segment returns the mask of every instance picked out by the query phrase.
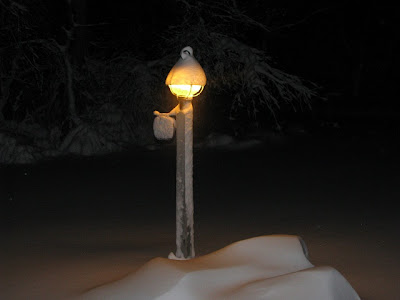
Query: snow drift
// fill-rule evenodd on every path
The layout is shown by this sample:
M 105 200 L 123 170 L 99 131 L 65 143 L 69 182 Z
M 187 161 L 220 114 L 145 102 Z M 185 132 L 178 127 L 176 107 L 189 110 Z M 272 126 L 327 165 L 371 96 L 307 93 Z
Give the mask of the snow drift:
M 307 250 L 300 237 L 289 235 L 271 235 L 253 238 L 238 242 L 210 254 L 200 257 L 185 261 L 156 258 L 143 265 L 137 272 L 118 281 L 99 287 L 80 295 L 77 299 L 136 299 L 140 300 L 151 299 L 167 300 L 171 299 L 261 299 L 276 300 L 280 299 L 313 300 L 356 300 L 360 298 L 345 278 L 336 270 L 330 267 L 314 267 L 307 258 Z

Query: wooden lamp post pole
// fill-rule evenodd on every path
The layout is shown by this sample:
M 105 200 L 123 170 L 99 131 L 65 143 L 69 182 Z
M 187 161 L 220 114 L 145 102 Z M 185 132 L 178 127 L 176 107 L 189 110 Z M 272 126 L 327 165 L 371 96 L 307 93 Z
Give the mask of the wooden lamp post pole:
M 193 55 L 193 49 L 189 46 L 182 49 L 180 55 L 181 57 L 171 70 L 168 75 L 165 82 L 169 87 L 172 93 L 178 97 L 179 105 L 168 113 L 160 113 L 157 111 L 153 112 L 157 116 L 154 123 L 154 129 L 156 137 L 162 139 L 169 139 L 173 137 L 174 123 L 176 128 L 177 153 L 176 158 L 176 245 L 177 249 L 175 254 L 171 253 L 168 258 L 175 259 L 189 259 L 195 257 L 194 242 L 194 221 L 193 182 L 193 108 L 192 103 L 193 97 L 198 96 L 202 91 L 206 83 L 206 76 L 202 68 Z M 176 120 L 172 120 L 171 116 L 175 116 Z
M 191 99 L 180 99 L 180 109 L 176 116 L 176 137 L 177 145 L 176 168 L 176 245 L 177 249 L 176 254 L 176 258 L 192 258 L 195 256 L 194 243 L 194 219 L 193 215 L 194 211 L 193 194 L 193 108 Z

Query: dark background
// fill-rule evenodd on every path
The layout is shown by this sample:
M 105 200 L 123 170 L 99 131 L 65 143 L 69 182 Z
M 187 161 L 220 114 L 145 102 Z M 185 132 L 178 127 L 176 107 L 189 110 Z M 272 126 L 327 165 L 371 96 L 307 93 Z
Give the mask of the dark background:
M 342 117 L 366 115 L 374 122 L 374 118 L 392 118 L 398 108 L 395 93 L 396 89 L 395 74 L 399 64 L 396 54 L 398 50 L 398 36 L 395 31 L 398 25 L 398 7 L 360 4 L 351 6 L 320 6 L 304 5 L 300 7 L 274 8 L 275 3 L 266 1 L 222 1 L 226 7 L 233 7 L 255 21 L 265 26 L 267 31 L 256 26 L 242 25 L 234 19 L 228 20 L 222 29 L 217 27 L 215 15 L 222 13 L 205 1 L 188 5 L 179 1 L 159 1 L 155 0 L 133 3 L 125 1 L 72 1 L 70 6 L 64 1 L 32 1 L 20 2 L 29 10 L 29 14 L 22 14 L 27 20 L 27 24 L 13 19 L 4 19 L 3 28 L 18 26 L 18 22 L 29 28 L 29 38 L 55 39 L 59 45 L 65 45 L 67 41 L 66 29 L 73 33 L 69 53 L 71 62 L 76 69 L 83 68 L 88 57 L 106 60 L 125 52 L 142 61 L 151 61 L 169 55 L 176 60 L 176 50 L 185 45 L 185 41 L 181 41 L 181 45 L 172 45 L 177 49 L 168 49 L 171 29 L 182 23 L 188 15 L 195 14 L 193 10 L 202 6 L 200 14 L 207 28 L 214 29 L 228 30 L 227 35 L 236 39 L 245 44 L 264 51 L 272 58 L 273 66 L 284 71 L 316 84 L 318 88 L 318 96 L 312 99 L 313 116 L 322 113 L 324 117 L 338 114 Z M 6 119 L 22 120 L 27 115 L 19 107 L 19 114 L 13 114 L 12 99 L 2 109 Z M 1 54 L 5 65 L 7 65 L 7 44 L 13 41 L 9 33 L 15 34 L 14 30 L 5 31 L 3 38 L 4 49 Z M 50 97 L 35 91 L 31 93 L 27 92 L 21 97 L 28 97 L 22 106 L 28 107 L 33 97 Z M 277 112 L 278 121 L 291 117 L 293 111 L 282 106 L 281 110 Z M 17 90 L 21 89 L 20 84 L 15 83 L 11 85 L 11 98 L 18 97 Z M 56 112 L 57 117 L 52 124 L 63 121 L 65 107 Z M 79 105 L 88 99 L 81 100 L 76 92 L 78 114 L 85 111 Z M 224 107 L 216 109 L 223 110 L 230 105 L 230 101 L 220 100 Z M 271 118 L 270 114 L 263 115 L 261 111 L 258 118 Z M 32 75 L 24 80 L 33 81 L 37 75 Z M 79 83 L 80 79 L 76 78 L 76 90 L 80 89 Z M 2 0 L 4 8 L 12 2 Z M 65 97 L 65 92 L 59 92 L 58 97 Z M 305 112 L 309 118 L 310 111 L 306 108 Z M 223 96 L 230 97 L 229 91 Z M 301 112 L 294 117 L 301 116 Z M 20 40 L 28 38 L 24 36 Z M 40 59 L 46 59 L 45 55 Z
M 202 153 L 201 146 L 212 147 L 236 145 L 254 139 L 264 143 L 255 156 L 260 155 L 260 165 L 284 153 L 281 163 L 290 169 L 302 162 L 302 156 L 315 152 L 305 160 L 315 157 L 309 164 L 319 166 L 327 161 L 346 161 L 360 154 L 360 168 L 369 163 L 378 163 L 380 168 L 390 167 L 386 176 L 392 176 L 397 166 L 399 114 L 395 77 L 398 67 L 397 6 L 307 6 L 273 9 L 274 3 L 262 1 L 242 1 L 223 2 L 225 6 L 214 6 L 206 1 L 191 3 L 153 0 L 144 2 L 108 1 L 26 1 L 15 7 L 15 2 L 2 0 L 3 11 L 2 36 L 3 43 L 1 55 L 3 66 L 10 67 L 8 63 L 14 56 L 10 48 L 21 45 L 15 49 L 24 53 L 42 53 L 35 48 L 24 49 L 24 40 L 51 40 L 68 50 L 65 55 L 74 70 L 71 74 L 76 100 L 76 116 L 86 127 L 72 118 L 67 102 L 69 98 L 66 79 L 61 79 L 52 101 L 46 104 L 46 99 L 52 94 L 41 93 L 35 84 L 38 74 L 43 74 L 44 81 L 51 79 L 51 70 L 46 69 L 35 71 L 36 66 L 50 66 L 45 56 L 38 55 L 27 75 L 9 85 L 8 102 L 2 107 L 2 198 L 6 219 L 14 220 L 13 214 L 51 215 L 51 211 L 66 212 L 70 200 L 73 213 L 79 213 L 79 207 L 86 213 L 96 206 L 109 212 L 111 201 L 106 197 L 100 201 L 73 197 L 68 193 L 54 202 L 50 196 L 37 196 L 39 202 L 28 198 L 19 182 L 35 187 L 35 183 L 25 179 L 33 170 L 45 177 L 54 172 L 61 176 L 57 182 L 70 185 L 78 194 L 84 190 L 96 192 L 78 184 L 84 175 L 93 179 L 89 186 L 108 180 L 121 187 L 124 177 L 134 168 L 139 174 L 149 167 L 149 176 L 158 168 L 156 162 L 147 167 L 146 160 L 168 163 L 167 171 L 174 168 L 174 142 L 157 142 L 152 135 L 152 111 L 172 108 L 177 103 L 162 82 L 178 56 L 168 45 L 176 50 L 187 44 L 185 39 L 181 45 L 171 45 L 172 37 L 169 32 L 181 33 L 180 23 L 189 21 L 187 15 L 203 22 L 205 27 L 217 30 L 245 44 L 268 54 L 274 67 L 303 79 L 305 86 L 316 87 L 309 106 L 302 108 L 282 105 L 280 109 L 275 108 L 275 120 L 268 107 L 262 108 L 255 117 L 242 113 L 233 123 L 226 114 L 234 92 L 226 88 L 223 92 L 214 86 L 223 80 L 207 75 L 210 83 L 205 89 L 206 96 L 195 101 L 195 153 L 200 161 L 209 155 L 211 164 L 219 160 L 219 154 Z M 102 63 L 113 66 L 113 59 L 127 56 L 131 68 L 166 57 L 166 64 L 156 76 L 145 69 L 142 75 L 150 74 L 158 80 L 153 89 L 161 100 L 157 102 L 143 94 L 131 99 L 130 91 L 146 90 L 146 86 L 126 84 L 126 89 L 118 90 L 113 94 L 99 93 L 100 102 L 82 93 L 87 85 L 94 85 L 93 90 L 108 89 L 108 78 L 121 78 L 116 87 L 122 86 L 130 76 L 129 69 L 108 74 L 105 68 L 103 81 L 98 82 L 86 71 L 91 58 L 95 67 L 103 68 Z M 122 148 L 112 148 L 105 152 L 96 152 L 103 140 L 99 138 L 102 132 L 119 124 L 120 120 L 107 122 L 117 110 L 112 110 L 114 101 L 135 121 L 130 123 L 135 138 L 129 136 Z M 244 158 L 235 153 L 229 156 L 238 174 L 249 174 L 251 167 L 240 163 Z M 121 194 L 115 208 L 121 214 L 128 211 L 120 208 L 136 204 L 125 200 L 127 192 Z M 15 154 L 25 153 L 37 153 L 21 163 L 15 160 Z M 113 173 L 117 165 L 122 174 L 108 179 L 97 177 L 104 173 Z M 225 12 L 227 17 L 223 26 L 216 25 L 216 16 Z M 53 192 L 59 184 L 54 182 L 46 186 Z M 72 148 L 89 141 L 90 148 Z M 114 135 L 117 142 L 125 129 L 124 127 Z M 195 161 L 195 169 L 205 168 L 202 162 Z M 45 114 L 36 113 L 35 106 L 42 106 Z M 260 167 L 256 172 L 262 178 L 266 176 Z M 204 52 L 216 50 L 207 48 L 200 52 L 199 62 Z M 130 102 L 144 103 L 146 106 L 132 106 Z M 166 172 L 172 186 L 175 177 Z M 9 76 L 6 72 L 2 82 L 4 87 Z M 195 42 L 201 45 L 204 39 L 201 35 Z M 103 104 L 100 96 L 109 96 Z M 195 173 L 195 183 L 202 178 Z M 319 154 L 328 158 L 318 160 Z M 237 8 L 233 13 L 226 8 Z M 247 23 L 242 27 L 244 15 Z M 68 31 L 74 34 L 68 38 Z M 122 101 L 123 96 L 130 101 Z M 74 132 L 87 134 L 80 136 Z M 15 28 L 19 23 L 21 30 Z
M 43 299 L 43 295 L 56 299 L 119 279 L 154 257 L 164 257 L 175 248 L 175 141 L 157 142 L 152 133 L 153 110 L 168 111 L 178 104 L 163 82 L 184 46 L 193 46 L 196 57 L 205 70 L 208 81 L 203 93 L 194 100 L 194 185 L 196 253 L 202 256 L 244 238 L 279 233 L 300 235 L 309 247 L 310 261 L 316 265 L 329 265 L 340 271 L 364 299 L 395 299 L 399 293 L 399 224 L 397 204 L 399 197 L 399 108 L 397 92 L 399 7 L 369 5 L 361 1 L 341 6 L 306 5 L 278 8 L 282 2 L 257 0 L 237 1 L 176 1 L 172 0 L 124 1 L 78 1 L 0 0 L 0 145 L 1 253 L 6 299 Z M 299 77 L 309 96 L 304 102 L 296 92 L 291 104 L 278 97 L 280 107 L 259 105 L 256 90 L 248 89 L 241 94 L 241 70 L 254 55 L 251 49 L 264 51 L 269 66 Z M 210 36 L 211 31 L 238 42 L 226 52 L 219 52 L 220 41 Z M 243 106 L 236 106 L 235 121 L 229 118 L 236 95 L 242 95 Z M 218 73 L 215 66 L 222 61 L 227 71 Z M 256 99 L 257 115 L 250 103 Z M 277 87 L 266 85 L 271 92 Z
M 167 110 L 177 104 L 162 81 L 178 56 L 176 50 L 187 44 L 185 39 L 177 46 L 170 32 L 179 34 L 183 29 L 179 25 L 183 22 L 191 26 L 189 17 L 203 22 L 206 29 L 218 30 L 243 44 L 263 51 L 268 54 L 272 66 L 302 79 L 305 86 L 316 87 L 309 100 L 310 105 L 303 108 L 282 105 L 280 109 L 274 108 L 275 120 L 268 106 L 260 109 L 257 115 L 238 114 L 239 118 L 232 123 L 227 114 L 234 93 L 228 88 L 222 91 L 218 89 L 219 78 L 207 77 L 210 83 L 195 104 L 195 142 L 200 145 L 206 137 L 219 132 L 233 135 L 240 132 L 234 139 L 259 138 L 272 147 L 286 139 L 303 137 L 313 145 L 323 139 L 335 144 L 337 140 L 353 141 L 356 145 L 352 152 L 367 150 L 369 141 L 382 156 L 394 152 L 397 146 L 397 132 L 399 124 L 399 107 L 396 92 L 398 61 L 397 7 L 364 5 L 357 6 L 307 6 L 273 9 L 274 2 L 256 1 L 242 1 L 223 2 L 222 8 L 206 1 L 190 2 L 153 0 L 144 2 L 110 1 L 34 1 L 16 2 L 2 0 L 2 36 L 1 61 L 6 70 L 12 67 L 13 49 L 30 59 L 19 61 L 30 70 L 22 77 L 4 72 L 1 87 L 7 87 L 7 79 L 17 78 L 8 85 L 8 90 L 2 88 L 2 100 L 8 98 L 2 109 L 1 131 L 3 196 L 5 207 L 13 207 L 14 192 L 18 189 L 18 179 L 37 162 L 51 158 L 78 159 L 78 164 L 90 157 L 97 157 L 101 133 L 121 122 L 107 123 L 114 113 L 129 108 L 124 114 L 135 120 L 130 123 L 135 138 L 127 137 L 122 148 L 112 148 L 105 154 L 120 153 L 121 149 L 134 156 L 153 147 L 171 147 L 175 141 L 163 143 L 155 140 L 151 132 L 152 110 Z M 132 62 L 132 67 L 149 64 L 163 56 L 166 63 L 154 74 L 145 70 L 142 74 L 157 78 L 156 83 L 151 89 L 161 99 L 158 103 L 146 94 L 141 94 L 131 102 L 131 92 L 145 90 L 149 87 L 125 82 L 131 77 L 129 69 L 108 74 L 102 62 L 112 66 L 114 58 L 129 57 L 119 65 Z M 46 90 L 46 85 L 57 72 L 52 73 L 51 66 L 63 65 L 61 58 L 68 59 L 73 71 L 71 80 L 76 100 L 75 112 L 68 105 L 69 98 L 67 79 L 62 78 L 52 94 Z M 125 88 L 109 94 L 87 95 L 86 86 L 95 86 L 89 91 L 107 89 L 114 77 L 120 79 L 116 86 Z M 89 140 L 91 148 L 72 151 L 73 142 L 67 143 L 69 138 L 79 144 Z M 32 152 L 45 155 L 32 155 L 21 163 L 15 160 L 15 154 Z M 103 76 L 101 82 L 90 76 L 90 66 L 99 68 Z M 225 17 L 223 26 L 215 23 L 220 13 Z M 206 53 L 215 49 L 200 50 L 199 62 Z M 30 42 L 25 49 L 25 41 L 38 40 L 39 48 Z M 54 52 L 66 54 L 63 56 L 45 56 Z M 204 39 L 201 35 L 195 42 L 201 45 Z M 115 135 L 117 141 L 125 127 Z M 113 110 L 114 101 L 120 110 Z M 44 45 L 58 45 L 55 49 Z M 84 130 L 77 130 L 84 122 Z M 81 137 L 74 132 L 85 132 Z M 38 88 L 38 79 L 43 84 Z M 360 137 L 366 140 L 358 143 Z
M 398 35 L 395 30 L 398 24 L 398 7 L 368 5 L 355 6 L 307 6 L 273 9 L 274 2 L 254 1 L 225 3 L 227 7 L 234 7 L 254 21 L 266 26 L 242 26 L 229 19 L 222 29 L 229 28 L 234 31 L 226 33 L 242 43 L 268 53 L 274 67 L 304 79 L 305 85 L 316 84 L 316 92 L 310 100 L 310 107 L 295 110 L 284 105 L 275 111 L 277 118 L 273 119 L 268 109 L 261 110 L 255 119 L 245 117 L 237 122 L 240 126 L 248 128 L 256 119 L 259 128 L 253 127 L 242 136 L 236 137 L 243 139 L 256 136 L 255 130 L 267 132 L 259 138 L 268 144 L 261 156 L 272 157 L 276 149 L 289 149 L 288 156 L 298 157 L 290 142 L 281 148 L 283 140 L 305 138 L 310 144 L 300 149 L 312 149 L 322 138 L 324 150 L 335 152 L 335 143 L 345 143 L 339 152 L 348 149 L 350 156 L 363 151 L 389 155 L 392 159 L 397 145 L 397 131 L 399 124 L 399 106 L 396 94 L 395 74 L 398 68 Z M 103 60 L 108 62 L 119 55 L 130 55 L 139 61 L 151 61 L 170 55 L 172 64 L 178 57 L 167 47 L 169 30 L 174 30 L 195 7 L 202 7 L 202 19 L 206 27 L 219 28 L 212 17 L 222 11 L 208 9 L 210 3 L 200 1 L 200 6 L 191 6 L 179 1 L 162 1 L 152 0 L 141 3 L 122 1 L 87 1 L 66 2 L 60 1 L 20 2 L 31 14 L 22 13 L 26 20 L 20 23 L 30 30 L 21 34 L 24 38 L 52 39 L 62 46 L 68 43 L 68 30 L 74 34 L 70 42 L 69 57 L 71 65 L 78 70 L 85 67 L 89 57 L 94 57 L 100 65 Z M 15 137 L 16 142 L 28 147 L 30 143 L 37 141 L 36 136 L 23 140 L 19 124 L 26 124 L 28 113 L 34 111 L 35 105 L 43 105 L 34 93 L 29 93 L 29 82 L 35 78 L 33 73 L 25 78 L 27 82 L 17 81 L 10 86 L 9 101 L 3 108 L 2 132 Z M 229 102 L 229 89 L 221 97 L 221 103 L 207 106 L 210 102 L 219 100 L 218 96 L 200 99 L 208 109 L 200 109 L 203 120 L 195 120 L 195 143 L 200 145 L 205 137 L 216 132 L 234 132 L 226 127 L 232 126 L 225 113 Z M 18 184 L 35 164 L 19 164 L 3 159 L 2 170 L 3 199 L 4 207 L 16 211 L 25 206 L 28 211 L 37 204 L 14 201 L 19 188 Z M 66 89 L 65 84 L 60 86 L 57 100 L 48 105 L 44 104 L 44 110 L 59 105 L 59 109 L 49 115 L 38 115 L 36 122 L 48 125 L 47 129 L 62 123 L 61 138 L 79 126 L 66 117 Z M 45 167 L 39 172 L 63 172 L 72 158 L 78 169 L 95 168 L 97 160 L 86 162 L 87 158 L 98 154 L 94 151 L 82 156 L 79 152 L 73 154 L 58 151 L 54 158 L 61 157 L 61 161 L 46 169 L 51 160 L 44 161 Z M 150 148 L 135 148 L 149 145 L 140 143 L 140 137 L 130 141 L 123 155 L 141 157 L 141 150 L 146 152 Z M 148 131 L 135 131 L 147 142 L 158 147 L 167 147 L 167 153 L 173 157 L 172 142 L 162 143 L 155 141 Z M 1 57 L 4 67 L 13 53 L 7 50 L 18 37 L 1 35 L 4 42 Z M 151 126 L 151 110 L 160 109 L 160 103 L 153 103 L 143 97 L 142 102 L 149 102 L 149 111 L 140 112 L 135 107 L 131 112 L 148 116 L 142 122 Z M 8 10 L 10 24 L 3 22 L 2 32 L 18 33 L 13 26 L 19 24 Z M 81 95 L 77 102 L 78 115 L 90 110 L 89 101 Z M 15 111 L 13 103 L 18 97 L 18 88 L 24 90 L 24 100 Z M 83 87 L 79 73 L 74 79 L 77 91 Z M 3 154 L 8 146 L 13 153 L 20 149 L 3 142 Z M 116 150 L 111 158 L 119 162 L 123 161 Z M 13 7 L 10 1 L 1 1 L 2 8 Z M 109 157 L 105 156 L 105 162 L 100 159 L 98 163 L 109 167 Z M 141 86 L 131 86 L 135 90 L 141 90 Z M 89 210 L 92 205 L 90 201 L 85 204 Z M 46 61 L 46 56 L 37 58 Z M 105 77 L 116 75 L 106 73 Z M 63 176 L 62 182 L 69 181 Z M 105 115 L 113 113 L 106 110 Z M 104 199 L 106 208 L 109 203 Z M 221 121 L 215 121 L 216 115 Z

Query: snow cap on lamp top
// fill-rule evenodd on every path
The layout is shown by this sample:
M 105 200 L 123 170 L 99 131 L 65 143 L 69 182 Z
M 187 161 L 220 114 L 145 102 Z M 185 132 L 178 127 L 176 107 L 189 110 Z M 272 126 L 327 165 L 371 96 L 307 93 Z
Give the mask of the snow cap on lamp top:
M 169 86 L 174 85 L 198 85 L 204 87 L 206 83 L 206 76 L 204 71 L 198 61 L 194 58 L 193 54 L 193 50 L 189 45 L 181 50 L 180 56 L 181 57 L 171 70 L 168 75 L 166 79 L 165 84 Z

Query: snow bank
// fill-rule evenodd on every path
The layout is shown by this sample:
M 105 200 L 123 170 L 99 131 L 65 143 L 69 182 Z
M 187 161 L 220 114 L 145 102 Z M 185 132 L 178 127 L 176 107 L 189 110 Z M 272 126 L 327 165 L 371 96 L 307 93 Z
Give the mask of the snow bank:
M 281 300 L 285 299 L 308 300 L 360 300 L 357 294 L 344 277 L 337 271 L 330 267 L 314 267 L 307 259 L 305 246 L 299 237 L 288 235 L 271 235 L 249 239 L 235 243 L 211 254 L 185 261 L 171 260 L 163 258 L 155 258 L 144 265 L 137 272 L 118 281 L 99 287 L 81 295 L 78 299 L 86 300 L 95 299 L 136 299 L 140 300 L 151 299 L 165 300 L 188 299 L 192 300 L 217 299 L 256 299 Z

